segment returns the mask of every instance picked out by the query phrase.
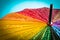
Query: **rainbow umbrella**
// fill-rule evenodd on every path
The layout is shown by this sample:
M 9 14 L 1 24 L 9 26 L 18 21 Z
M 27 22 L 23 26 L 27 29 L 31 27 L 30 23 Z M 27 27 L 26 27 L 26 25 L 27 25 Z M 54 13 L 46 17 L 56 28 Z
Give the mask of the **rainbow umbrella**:
M 58 9 L 52 9 L 52 5 L 51 5 L 49 10 L 49 8 L 45 8 L 44 6 L 44 8 L 32 9 L 25 9 L 22 11 L 17 12 L 8 14 L 3 18 L 0 20 L 1 25 L 0 26 L 0 40 L 60 40 L 60 16 L 57 16 L 60 14 L 60 10 Z M 58 20 L 57 21 L 57 19 L 58 19 Z

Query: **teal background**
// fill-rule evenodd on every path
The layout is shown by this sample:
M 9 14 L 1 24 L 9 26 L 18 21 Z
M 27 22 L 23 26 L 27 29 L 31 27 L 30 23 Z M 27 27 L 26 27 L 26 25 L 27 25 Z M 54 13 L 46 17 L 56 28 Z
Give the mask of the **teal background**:
M 54 9 L 60 9 L 60 0 L 0 0 L 0 18 L 3 18 L 6 14 L 10 13 L 11 8 L 16 5 L 23 2 L 28 1 L 35 2 L 33 1 L 39 2 L 43 2 L 49 5 L 52 4 L 54 5 Z

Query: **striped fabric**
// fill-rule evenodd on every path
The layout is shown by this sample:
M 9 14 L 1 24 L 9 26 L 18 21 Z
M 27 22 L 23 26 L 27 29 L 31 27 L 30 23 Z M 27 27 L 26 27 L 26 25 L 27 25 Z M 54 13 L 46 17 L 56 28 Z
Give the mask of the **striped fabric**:
M 24 9 L 25 10 L 19 11 L 19 12 L 14 12 L 14 13 L 7 14 L 5 17 L 2 18 L 0 21 L 1 24 L 0 24 L 0 40 L 60 40 L 60 26 L 59 25 L 60 25 L 60 21 L 54 21 L 55 20 L 55 17 L 56 15 L 60 14 L 59 12 L 60 12 L 60 10 L 57 9 L 53 9 L 53 14 L 52 14 L 52 25 L 50 26 L 47 24 L 48 23 L 48 18 L 49 18 L 49 8 L 38 8 L 38 9 Z M 58 19 L 60 19 L 59 17 Z M 59 24 L 58 26 L 57 24 Z M 57 18 L 57 17 L 56 17 Z M 58 23 L 59 22 L 59 23 Z M 57 23 L 57 24 L 56 23 Z M 52 26 L 52 27 L 51 27 Z

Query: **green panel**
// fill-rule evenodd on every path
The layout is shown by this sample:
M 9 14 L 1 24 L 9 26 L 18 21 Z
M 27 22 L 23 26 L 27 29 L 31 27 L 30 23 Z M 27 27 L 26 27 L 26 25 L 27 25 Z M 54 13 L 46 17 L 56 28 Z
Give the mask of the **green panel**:
M 43 28 L 43 30 L 42 30 L 32 38 L 29 40 L 50 40 L 50 27 L 49 26 L 45 26 L 47 27 Z
M 41 40 L 50 40 L 51 39 L 50 36 L 51 38 L 50 34 L 51 36 L 50 32 L 50 28 L 51 27 L 47 26 L 47 29 L 42 36 Z

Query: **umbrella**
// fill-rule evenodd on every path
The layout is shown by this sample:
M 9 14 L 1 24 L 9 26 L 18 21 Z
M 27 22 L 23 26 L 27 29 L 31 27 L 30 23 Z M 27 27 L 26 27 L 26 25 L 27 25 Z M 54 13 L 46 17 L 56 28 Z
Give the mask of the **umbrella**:
M 44 8 L 32 9 L 25 9 L 22 11 L 12 13 L 8 14 L 0 20 L 1 24 L 0 27 L 1 25 L 0 30 L 0 40 L 59 40 L 60 38 L 60 21 L 59 20 L 60 20 L 59 16 L 56 16 L 60 14 L 60 10 L 58 9 L 52 9 L 52 5 L 51 4 L 50 9 L 45 7 Z M 58 18 L 58 21 L 57 19 Z M 52 23 L 52 24 L 51 25 L 51 23 Z

